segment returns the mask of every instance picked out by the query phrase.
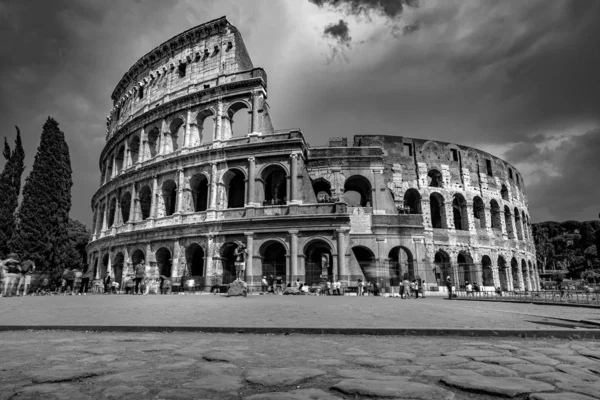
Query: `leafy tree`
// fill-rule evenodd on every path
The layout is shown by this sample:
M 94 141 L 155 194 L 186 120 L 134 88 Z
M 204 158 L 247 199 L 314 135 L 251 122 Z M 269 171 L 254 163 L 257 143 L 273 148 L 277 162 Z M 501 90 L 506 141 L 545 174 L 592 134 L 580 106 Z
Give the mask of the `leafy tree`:
M 553 262 L 554 252 L 554 247 L 550 240 L 548 236 L 548 229 L 544 227 L 538 228 L 534 225 L 534 239 L 536 248 L 536 252 L 537 260 L 542 269 L 543 272 L 546 272 L 546 269 L 551 261 Z
M 69 218 L 68 229 L 69 246 L 67 255 L 68 257 L 65 266 L 83 270 L 87 270 L 87 258 L 86 247 L 92 232 L 83 224 L 76 220 Z
M 17 132 L 17 136 L 15 140 L 15 147 L 12 151 L 5 137 L 3 155 L 6 161 L 3 171 L 0 176 L 0 257 L 5 255 L 10 252 L 9 243 L 14 233 L 16 221 L 15 215 L 18 205 L 18 201 L 21 185 L 21 177 L 25 167 L 24 162 L 25 154 L 22 145 L 19 127 L 16 127 Z
M 68 215 L 71 207 L 72 174 L 69 151 L 63 132 L 59 129 L 58 122 L 49 117 L 44 124 L 40 142 L 31 172 L 26 180 L 23 191 L 23 198 L 19 213 L 19 223 L 10 245 L 24 259 L 32 259 L 40 269 L 47 271 L 60 271 L 67 265 L 69 256 L 69 219 Z

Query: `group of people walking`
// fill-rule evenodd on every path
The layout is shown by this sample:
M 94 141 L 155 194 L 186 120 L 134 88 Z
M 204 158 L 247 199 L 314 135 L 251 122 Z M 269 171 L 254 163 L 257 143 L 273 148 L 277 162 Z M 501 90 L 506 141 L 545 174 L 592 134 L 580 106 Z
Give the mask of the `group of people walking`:
M 9 297 L 14 295 L 19 296 L 28 294 L 28 289 L 31 283 L 31 277 L 36 268 L 34 262 L 30 260 L 28 260 L 21 262 L 18 255 L 14 253 L 10 253 L 5 259 L 0 260 L 1 274 L 2 297 Z M 16 287 L 16 294 L 14 292 Z

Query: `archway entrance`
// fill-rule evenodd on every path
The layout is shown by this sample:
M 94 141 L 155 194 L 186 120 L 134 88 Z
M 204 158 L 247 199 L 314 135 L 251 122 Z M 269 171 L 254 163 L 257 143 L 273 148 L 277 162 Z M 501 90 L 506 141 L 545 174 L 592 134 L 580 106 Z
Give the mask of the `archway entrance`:
M 401 282 L 405 278 L 410 280 L 415 279 L 415 271 L 412 253 L 407 249 L 401 246 L 396 246 L 390 251 L 389 256 L 389 283 L 390 286 L 399 286 Z
M 509 289 L 508 282 L 508 270 L 507 265 L 505 260 L 502 256 L 498 256 L 498 270 L 501 290 L 506 291 L 510 290 Z
M 359 175 L 354 175 L 347 179 L 344 185 L 344 193 L 343 197 L 348 206 L 355 207 L 359 206 L 362 207 L 371 207 L 372 204 L 371 199 L 371 185 L 369 181 L 366 177 Z
M 305 263 L 305 281 L 308 286 L 321 284 L 321 276 L 324 275 L 323 279 L 330 281 L 333 279 L 332 253 L 329 245 L 325 241 L 317 240 L 310 243 L 305 249 L 304 253 L 306 262 Z
M 476 273 L 475 268 L 472 257 L 468 254 L 464 252 L 460 252 L 457 258 L 458 268 L 458 275 L 459 281 L 456 286 L 464 287 L 468 281 L 470 283 L 476 282 Z
M 114 277 L 113 277 L 115 282 L 119 283 L 119 289 L 123 289 L 122 288 L 124 261 L 124 257 L 123 253 L 119 252 L 115 257 L 113 265 L 113 273 Z
M 285 170 L 279 166 L 270 166 L 262 173 L 262 177 L 264 184 L 264 196 L 263 205 L 281 205 L 286 203 L 287 199 L 287 182 Z
M 194 243 L 187 247 L 186 252 L 186 256 L 187 268 L 186 275 L 197 277 L 201 277 L 204 276 L 204 251 L 200 245 Z
M 160 275 L 167 277 L 171 277 L 172 262 L 170 250 L 164 247 L 160 247 L 157 251 L 155 255 L 158 269 Z
M 262 258 L 262 274 L 268 278 L 272 275 L 274 277 L 272 278 L 281 277 L 285 283 L 288 281 L 286 274 L 286 249 L 280 242 L 272 241 L 262 245 L 259 253 Z
M 450 258 L 449 258 L 448 254 L 442 251 L 437 251 L 434 257 L 434 262 L 435 266 L 434 271 L 434 275 L 438 286 L 444 286 L 446 278 L 450 276 L 453 282 L 454 278 L 451 272 Z
M 491 260 L 489 256 L 486 255 L 482 257 L 482 273 L 483 281 L 482 285 L 486 287 L 494 287 L 493 271 L 491 266 L 492 264 Z
M 379 276 L 376 266 L 376 262 L 375 257 L 372 251 L 366 247 L 362 246 L 355 246 L 351 248 L 356 259 L 365 278 L 366 282 L 374 282 L 379 281 Z
M 222 284 L 228 284 L 232 282 L 236 279 L 236 270 L 235 265 L 236 257 L 234 253 L 236 248 L 238 247 L 238 244 L 233 242 L 227 242 L 221 246 L 220 254 L 221 258 L 222 278 Z
M 519 278 L 519 266 L 517 260 L 513 257 L 511 260 L 511 270 L 513 278 L 513 288 L 516 289 L 522 290 L 523 289 L 521 286 Z
M 145 256 L 143 251 L 139 249 L 137 250 L 135 250 L 131 257 L 131 261 L 134 268 L 137 265 L 143 260 L 145 260 Z
M 244 207 L 245 203 L 245 179 L 244 175 L 240 170 L 236 169 L 230 169 L 224 174 L 223 179 L 223 183 L 225 187 L 226 196 L 227 202 L 227 208 L 239 208 Z
M 101 271 L 100 275 L 100 279 L 104 280 L 108 271 L 109 255 L 107 254 L 105 254 L 102 259 Z
M 197 212 L 206 211 L 208 207 L 208 201 L 209 185 L 208 180 L 206 176 L 202 174 L 195 174 L 190 180 L 190 185 L 192 201 L 192 208 L 193 212 Z

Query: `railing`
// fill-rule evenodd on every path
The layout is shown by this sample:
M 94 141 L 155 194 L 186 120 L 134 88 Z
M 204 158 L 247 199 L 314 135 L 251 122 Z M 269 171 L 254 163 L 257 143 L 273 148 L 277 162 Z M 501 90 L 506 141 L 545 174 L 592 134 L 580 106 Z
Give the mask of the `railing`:
M 580 290 L 566 290 L 562 291 L 558 290 L 528 291 L 507 291 L 497 292 L 493 291 L 477 292 L 472 292 L 468 293 L 462 289 L 455 292 L 458 298 L 470 300 L 484 300 L 507 301 L 530 302 L 543 303 L 566 304 L 595 305 L 600 307 L 600 292 L 595 292 Z

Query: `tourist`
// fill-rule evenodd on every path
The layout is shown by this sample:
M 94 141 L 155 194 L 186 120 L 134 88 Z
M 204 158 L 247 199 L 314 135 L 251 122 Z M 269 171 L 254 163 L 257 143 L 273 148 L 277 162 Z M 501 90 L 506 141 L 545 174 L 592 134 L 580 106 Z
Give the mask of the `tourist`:
M 468 282 L 470 281 L 466 281 L 465 284 L 466 284 L 465 289 L 466 289 L 466 293 L 467 297 L 472 296 L 473 296 L 473 286 Z
M 277 276 L 275 280 L 276 282 L 276 293 L 281 295 L 282 293 L 283 295 L 283 278 L 282 280 L 281 276 Z
M 265 275 L 264 277 L 263 275 L 261 282 L 261 290 L 263 293 L 268 291 L 268 282 Z
M 330 281 L 328 281 L 327 280 L 326 285 L 325 291 L 326 295 L 331 295 L 332 291 L 331 290 L 331 286 L 332 286 Z
M 421 291 L 421 297 L 424 298 L 425 298 L 425 293 L 427 289 L 426 282 L 423 280 L 421 283 L 420 289 Z
M 402 281 L 400 281 L 399 284 L 399 295 L 401 299 L 404 299 L 405 293 L 404 286 Z
M 362 280 L 362 279 L 359 278 L 357 282 L 357 296 L 362 296 L 363 294 L 363 290 L 364 284 Z
M 22 286 L 23 288 L 23 296 L 26 296 L 28 291 L 29 286 L 31 283 L 31 276 L 35 270 L 35 265 L 32 260 L 27 260 L 22 264 L 21 269 L 21 274 L 17 288 L 17 295 L 18 297 Z
M 336 295 L 340 296 L 341 294 L 341 284 L 339 281 L 339 279 L 336 279 L 333 285 L 334 293 Z
M 72 267 L 67 267 L 64 271 L 62 276 L 65 282 L 65 286 L 63 292 L 64 296 L 65 294 L 66 296 L 68 291 L 69 295 L 74 295 L 74 290 L 75 272 L 74 272 Z
M 419 287 L 418 283 L 416 279 L 413 279 L 412 283 L 410 284 L 412 285 L 414 294 L 416 299 L 420 298 L 419 297 Z
M 92 278 L 93 278 L 94 272 L 92 268 L 88 266 L 86 272 L 82 275 L 82 279 L 79 290 L 78 295 L 86 295 L 89 287 L 89 283 Z
M 2 294 L 3 297 L 7 297 L 12 295 L 13 287 L 15 283 L 21 272 L 20 266 L 20 262 L 17 254 L 11 252 L 3 262 L 2 260 L 2 270 L 3 280 L 4 284 Z
M 51 291 L 49 287 L 50 285 L 50 280 L 46 277 L 44 277 L 40 285 L 37 289 L 35 293 L 35 295 L 50 295 Z
M 502 296 L 502 290 L 500 286 L 497 286 L 495 289 L 495 291 L 498 296 Z
M 368 282 L 368 286 L 367 284 L 368 290 L 367 288 L 369 295 L 374 295 L 374 287 L 373 282 Z
M 380 289 L 379 285 L 376 280 L 372 283 L 372 290 L 373 296 L 379 296 Z
M 126 294 L 134 294 L 135 281 L 132 279 L 130 275 L 127 275 L 127 277 L 125 279 L 124 285 Z
M 447 276 L 445 283 L 448 291 L 449 296 L 448 299 L 451 300 L 452 298 L 452 283 L 450 277 L 451 276 Z
M 134 291 L 136 295 L 141 295 L 142 293 L 141 288 L 141 284 L 144 279 L 146 274 L 145 271 L 145 266 L 143 258 L 136 266 L 135 269 L 135 289 Z
M 300 282 L 299 277 L 294 284 L 294 287 L 298 287 L 300 286 Z
M 480 292 L 481 289 L 479 284 L 476 282 L 474 282 L 473 285 L 473 291 L 476 292 Z
M 106 274 L 103 282 L 104 284 L 104 293 L 106 294 L 110 294 L 111 284 L 112 279 L 111 278 L 110 273 L 106 272 L 108 273 Z
M 273 276 L 274 275 L 270 275 L 268 279 L 268 292 L 274 294 L 275 292 L 275 280 Z
M 411 293 L 410 282 L 405 278 L 402 283 L 404 290 L 405 298 L 407 298 L 407 299 L 411 297 Z

